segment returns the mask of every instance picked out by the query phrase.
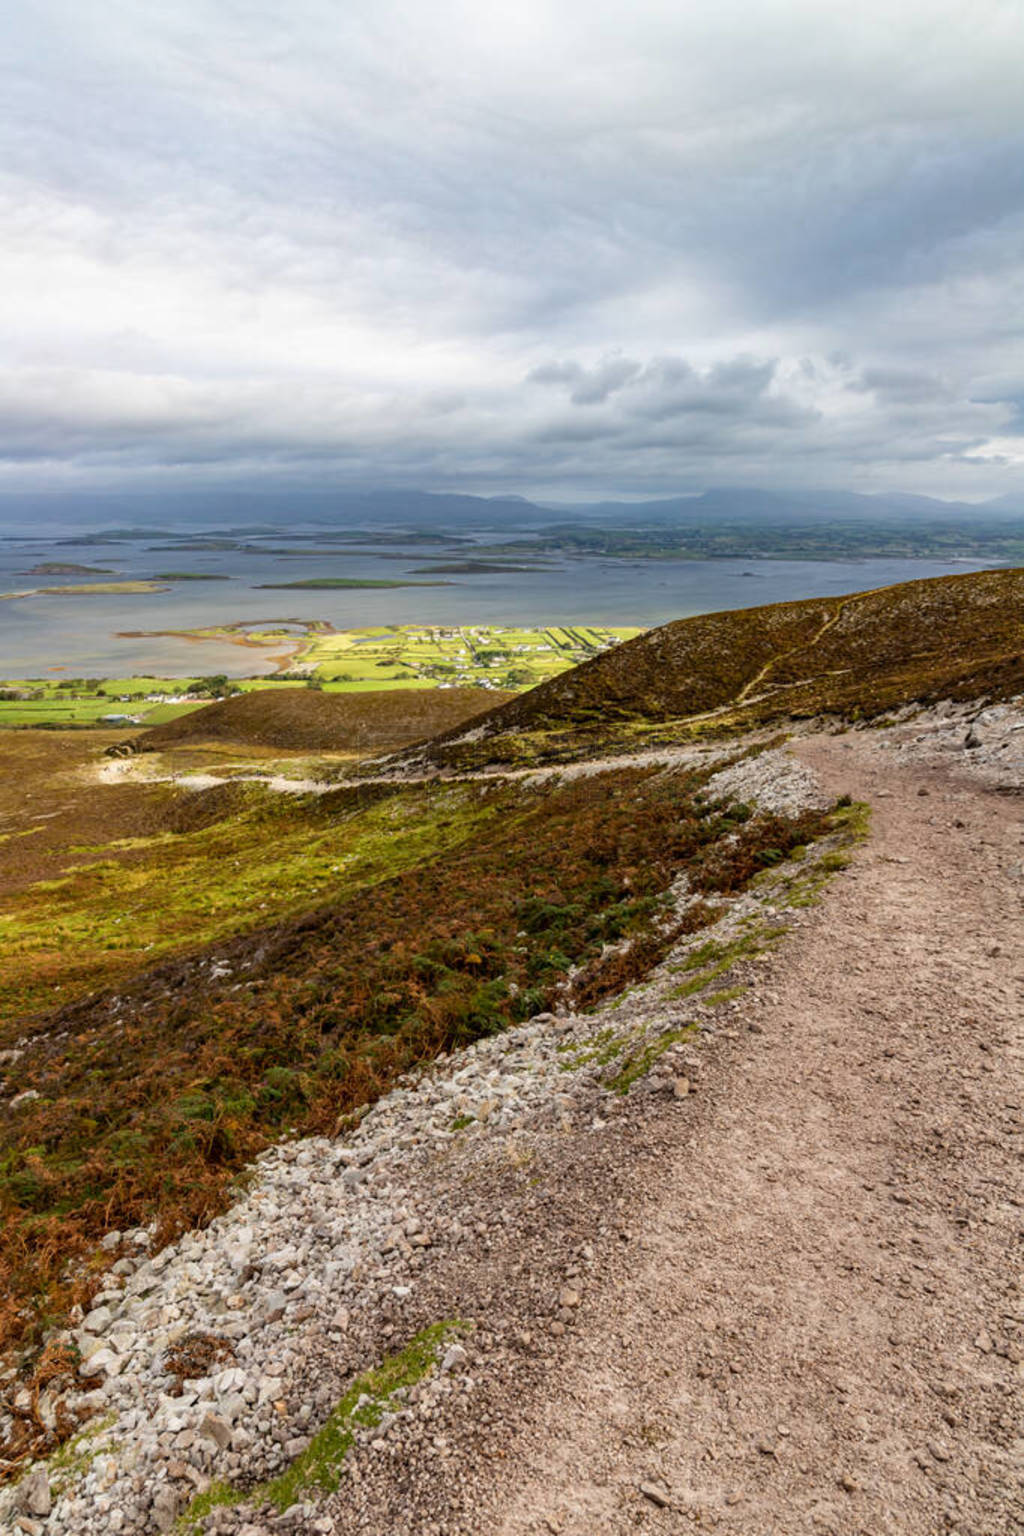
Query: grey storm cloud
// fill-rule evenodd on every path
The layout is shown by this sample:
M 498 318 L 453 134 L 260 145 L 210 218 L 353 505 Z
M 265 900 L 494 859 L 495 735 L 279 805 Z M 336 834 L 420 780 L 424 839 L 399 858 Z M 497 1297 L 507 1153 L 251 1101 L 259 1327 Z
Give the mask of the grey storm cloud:
M 416 8 L 395 0 L 293 0 L 289 6 L 186 0 L 165 8 L 108 0 L 101 15 L 63 0 L 10 10 L 1 57 L 0 485 L 255 475 L 571 495 L 671 492 L 715 483 L 831 484 L 979 497 L 1024 487 L 1020 368 L 1024 305 L 1024 33 L 1017 8 L 989 0 L 823 7 L 818 0 L 563 0 L 522 0 L 512 9 L 447 0 Z

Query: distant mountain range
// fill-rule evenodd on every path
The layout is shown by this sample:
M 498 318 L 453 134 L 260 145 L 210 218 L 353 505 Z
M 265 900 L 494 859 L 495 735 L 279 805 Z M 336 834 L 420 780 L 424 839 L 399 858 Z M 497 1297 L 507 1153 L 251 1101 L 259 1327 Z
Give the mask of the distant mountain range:
M 699 494 L 635 501 L 606 500 L 592 503 L 536 502 L 517 495 L 492 497 L 398 489 L 342 491 L 256 487 L 223 491 L 77 492 L 6 494 L 0 497 L 0 528 L 6 538 L 31 537 L 72 529 L 104 529 L 109 533 L 175 536 L 186 528 L 215 528 L 252 534 L 300 524 L 440 529 L 498 529 L 504 532 L 577 523 L 687 527 L 712 524 L 801 524 L 812 522 L 988 524 L 1024 520 L 1024 496 L 1006 495 L 977 505 L 903 493 L 866 495 L 838 489 L 779 491 L 742 487 L 716 487 Z
M 644 522 L 689 525 L 720 521 L 735 522 L 800 523 L 810 521 L 909 521 L 950 522 L 985 519 L 1024 518 L 1024 498 L 1004 497 L 977 505 L 903 493 L 865 495 L 841 490 L 773 491 L 741 487 L 712 488 L 700 494 L 639 502 L 605 501 L 581 507 L 564 504 L 551 507 L 563 515 L 576 515 L 603 521 L 641 518 Z

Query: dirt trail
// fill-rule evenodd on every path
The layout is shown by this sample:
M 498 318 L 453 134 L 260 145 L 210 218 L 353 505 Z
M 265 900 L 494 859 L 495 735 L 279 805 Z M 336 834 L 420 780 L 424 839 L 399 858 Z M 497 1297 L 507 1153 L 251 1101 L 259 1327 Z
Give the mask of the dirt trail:
M 582 1307 L 569 1367 L 508 1450 L 508 1475 L 481 1491 L 479 1531 L 587 1536 L 716 1528 L 746 1536 L 798 1533 L 993 1536 L 1024 1529 L 1021 1405 L 1024 1308 L 1019 1244 L 1024 1195 L 1020 1161 L 1024 1068 L 1024 882 L 1020 800 L 989 792 L 936 762 L 893 763 L 876 737 L 807 738 L 796 750 L 830 788 L 874 803 L 874 833 L 808 925 L 792 936 L 743 1004 L 744 1033 L 727 1073 L 678 1118 L 658 1188 L 637 1188 L 632 1263 Z

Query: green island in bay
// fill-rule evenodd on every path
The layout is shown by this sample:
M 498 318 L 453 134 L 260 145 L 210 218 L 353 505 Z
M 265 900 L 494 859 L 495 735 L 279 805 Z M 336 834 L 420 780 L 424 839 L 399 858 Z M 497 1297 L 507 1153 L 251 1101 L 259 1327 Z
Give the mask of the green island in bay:
M 443 581 L 417 581 L 323 577 L 305 579 L 289 582 L 257 584 L 256 590 L 328 590 L 351 589 L 388 589 L 392 588 L 442 586 L 451 584 Z

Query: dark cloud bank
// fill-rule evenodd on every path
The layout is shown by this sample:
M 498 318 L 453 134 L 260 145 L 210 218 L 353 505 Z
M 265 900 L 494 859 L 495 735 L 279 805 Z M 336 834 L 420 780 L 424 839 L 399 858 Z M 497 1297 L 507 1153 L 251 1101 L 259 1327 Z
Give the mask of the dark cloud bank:
M 24 493 L 135 490 L 141 495 L 343 491 L 379 484 L 575 500 L 672 495 L 722 485 L 922 492 L 952 500 L 1024 499 L 1024 35 L 1013 7 L 867 4 L 850 11 L 808 3 L 521 4 L 506 13 L 446 2 L 417 10 L 391 3 L 218 6 L 199 0 L 149 10 L 113 0 L 101 27 L 66 0 L 21 12 L 8 30 L 1 112 L 5 235 L 0 264 L 0 516 Z

